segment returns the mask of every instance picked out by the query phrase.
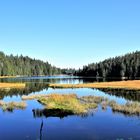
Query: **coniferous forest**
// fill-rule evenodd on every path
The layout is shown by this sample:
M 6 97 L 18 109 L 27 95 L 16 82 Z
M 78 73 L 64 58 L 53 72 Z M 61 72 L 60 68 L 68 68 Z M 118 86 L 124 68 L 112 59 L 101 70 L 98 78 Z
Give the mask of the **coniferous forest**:
M 133 78 L 140 77 L 140 51 L 135 51 L 137 52 L 130 53 L 123 56 L 113 57 L 115 58 L 110 58 L 98 63 L 93 63 L 83 67 L 83 69 L 78 70 L 76 74 L 76 75 L 81 76 L 93 77 L 97 77 L 110 78 L 108 77 L 117 78 L 126 78 L 130 79 Z
M 24 57 L 21 55 L 22 56 L 17 56 L 9 55 L 11 56 L 6 55 L 2 52 L 0 52 L 0 75 L 3 76 L 16 76 L 18 75 L 22 76 L 20 75 L 33 76 L 46 75 L 50 75 L 61 74 L 61 69 L 59 68 L 57 68 L 53 66 L 47 62 L 43 62 L 43 61 L 30 58 L 28 56 Z
M 47 62 L 44 62 L 40 60 L 33 59 L 27 56 L 23 57 L 25 56 L 19 55 L 21 56 L 6 55 L 2 52 L 0 52 L 0 75 L 3 76 L 18 76 L 16 75 L 22 76 L 20 75 L 27 76 L 32 76 L 49 75 L 68 74 L 73 74 L 79 76 L 91 77 L 95 77 L 110 78 L 108 77 L 117 78 L 128 78 L 128 79 L 140 77 L 140 51 L 135 51 L 137 52 L 130 53 L 123 56 L 113 57 L 115 58 L 110 58 L 98 63 L 93 63 L 83 67 L 83 69 L 78 69 L 80 70 L 75 71 L 75 69 L 61 69 L 54 66 L 53 66 Z

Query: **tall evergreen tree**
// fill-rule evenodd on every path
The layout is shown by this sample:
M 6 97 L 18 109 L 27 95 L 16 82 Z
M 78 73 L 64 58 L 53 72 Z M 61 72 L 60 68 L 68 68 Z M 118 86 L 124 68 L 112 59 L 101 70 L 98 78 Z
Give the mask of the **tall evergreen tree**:
M 109 78 L 107 77 L 125 78 L 123 77 L 130 78 L 135 78 L 140 77 L 140 53 L 139 51 L 135 51 L 137 52 L 127 54 L 123 56 L 120 57 L 110 58 L 98 63 L 93 63 L 83 67 L 84 68 L 76 72 L 76 75 L 83 76 L 87 76 L 91 77 L 91 76 L 95 77 L 99 76 L 97 77 Z
M 47 62 L 44 62 L 40 60 L 32 59 L 27 56 L 25 57 L 21 55 L 22 56 L 17 56 L 9 55 L 11 56 L 6 55 L 2 52 L 0 52 L 0 75 L 3 76 L 11 76 L 22 75 L 31 76 L 48 75 L 52 75 L 59 74 L 61 73 L 61 69 L 57 68 L 53 66 Z

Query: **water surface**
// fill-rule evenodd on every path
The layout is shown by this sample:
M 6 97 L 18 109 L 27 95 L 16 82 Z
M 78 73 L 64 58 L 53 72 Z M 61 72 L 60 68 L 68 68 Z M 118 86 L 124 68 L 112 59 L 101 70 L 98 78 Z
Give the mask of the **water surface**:
M 3 112 L 0 108 L 0 140 L 13 140 L 17 139 L 24 140 L 59 140 L 57 139 L 64 140 L 108 140 L 140 140 L 140 117 L 136 116 L 130 116 L 123 114 L 119 113 L 115 113 L 109 108 L 106 110 L 102 110 L 100 106 L 97 110 L 92 112 L 86 116 L 75 116 L 77 115 L 59 116 L 55 117 L 51 116 L 46 116 L 42 113 L 39 113 L 43 111 L 43 106 L 36 101 L 35 100 L 31 101 L 27 101 L 28 107 L 24 110 L 15 110 L 12 112 Z M 11 79 L 2 79 L 1 83 L 2 82 L 27 82 L 27 88 L 22 90 L 0 91 L 0 96 L 1 100 L 10 101 L 20 101 L 22 95 L 39 94 L 46 94 L 57 93 L 61 94 L 74 93 L 80 96 L 90 95 L 99 96 L 103 96 L 116 101 L 122 104 L 128 101 L 140 101 L 140 95 L 139 91 L 112 90 L 102 90 L 86 88 L 72 89 L 56 89 L 48 88 L 47 85 L 49 83 L 73 83 L 71 84 L 90 82 L 95 80 L 89 79 L 84 79 L 76 77 L 66 77 L 31 77 Z

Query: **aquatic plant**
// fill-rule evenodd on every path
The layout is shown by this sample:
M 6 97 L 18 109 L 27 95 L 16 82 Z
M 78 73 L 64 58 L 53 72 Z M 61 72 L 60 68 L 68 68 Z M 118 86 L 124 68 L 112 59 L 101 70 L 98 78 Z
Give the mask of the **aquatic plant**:
M 58 109 L 70 111 L 74 113 L 75 114 L 87 113 L 87 108 L 89 107 L 85 104 L 80 102 L 77 97 L 76 94 L 64 94 L 66 95 L 62 94 L 64 95 L 60 94 L 51 94 L 45 97 L 41 97 L 37 100 L 44 105 L 45 105 L 45 108 L 50 109 Z
M 39 102 L 45 106 L 45 108 L 50 110 L 53 109 L 59 109 L 74 113 L 74 114 L 78 114 L 87 113 L 89 109 L 94 109 L 98 107 L 97 101 L 98 102 L 102 100 L 100 97 L 92 97 L 92 99 L 85 96 L 86 97 L 80 97 L 80 98 L 75 94 L 56 94 L 55 93 L 51 94 L 47 95 L 49 94 L 44 95 L 46 94 L 31 95 L 27 96 L 22 96 L 22 99 L 25 100 L 31 100 L 35 99 L 39 101 Z M 90 103 L 89 101 L 90 99 Z
M 120 112 L 125 114 L 134 115 L 132 114 L 139 115 L 140 115 L 140 103 L 138 102 L 128 102 L 125 104 L 119 104 L 113 100 L 110 100 L 106 98 L 98 96 L 87 96 L 79 97 L 75 94 L 55 94 L 43 95 L 39 94 L 37 95 L 23 96 L 22 99 L 27 99 L 31 100 L 35 99 L 39 101 L 39 102 L 45 106 L 45 109 L 51 110 L 55 109 L 54 110 L 58 109 L 65 111 L 71 112 L 74 114 L 82 114 L 89 113 L 87 112 L 91 109 L 96 109 L 98 106 L 99 105 L 101 106 L 103 110 L 106 110 L 108 106 L 109 107 L 111 108 L 113 112 Z
M 21 97 L 23 101 L 24 100 L 29 100 L 38 99 L 40 97 L 46 97 L 48 95 L 46 94 L 36 94 L 32 95 L 26 95 L 28 96 L 24 95 Z
M 113 111 L 118 112 L 125 113 L 123 114 L 136 115 L 140 115 L 140 103 L 138 102 L 127 102 L 126 104 L 122 105 L 116 103 L 111 106 Z
M 0 101 L 0 107 L 1 107 L 3 111 L 13 111 L 15 109 L 25 109 L 27 105 L 26 103 L 22 101 L 20 102 L 8 102 Z

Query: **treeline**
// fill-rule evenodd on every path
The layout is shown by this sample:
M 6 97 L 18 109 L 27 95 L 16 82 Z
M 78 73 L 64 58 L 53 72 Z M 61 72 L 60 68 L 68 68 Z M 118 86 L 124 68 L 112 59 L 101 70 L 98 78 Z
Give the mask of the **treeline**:
M 0 76 L 15 76 L 19 75 L 22 76 L 20 75 L 33 76 L 48 75 L 52 75 L 61 74 L 61 69 L 59 68 L 57 68 L 53 66 L 47 62 L 42 62 L 44 61 L 29 58 L 28 56 L 24 57 L 22 55 L 20 56 L 6 55 L 2 52 L 0 52 Z
M 83 67 L 83 69 L 78 70 L 76 73 L 76 75 L 80 76 L 95 77 L 110 78 L 108 77 L 121 78 L 126 78 L 130 79 L 133 78 L 140 77 L 140 53 L 139 51 L 135 51 L 137 52 L 126 54 L 126 55 L 113 58 L 110 58 L 98 63 L 93 63 Z

